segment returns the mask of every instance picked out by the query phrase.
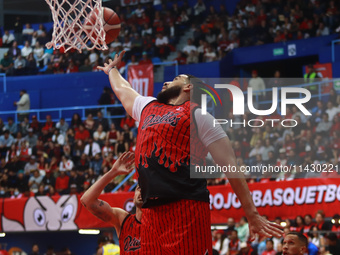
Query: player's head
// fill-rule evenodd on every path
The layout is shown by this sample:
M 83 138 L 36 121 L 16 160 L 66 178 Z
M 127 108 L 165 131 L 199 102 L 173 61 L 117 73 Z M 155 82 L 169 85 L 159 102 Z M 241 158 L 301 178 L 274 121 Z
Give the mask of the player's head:
M 307 251 L 308 241 L 306 237 L 302 234 L 297 232 L 289 232 L 285 237 L 283 241 L 283 255 L 302 255 L 306 253 Z
M 136 187 L 133 201 L 137 208 L 141 208 L 143 203 L 142 197 L 141 194 L 141 189 L 139 185 L 136 186 Z
M 189 101 L 190 97 L 190 91 L 192 88 L 192 84 L 190 84 L 190 79 L 189 75 L 183 74 L 177 76 L 171 81 L 164 82 L 163 86 L 161 91 L 157 96 L 158 101 L 162 103 L 167 103 L 172 99 L 174 99 L 182 95 L 188 98 Z

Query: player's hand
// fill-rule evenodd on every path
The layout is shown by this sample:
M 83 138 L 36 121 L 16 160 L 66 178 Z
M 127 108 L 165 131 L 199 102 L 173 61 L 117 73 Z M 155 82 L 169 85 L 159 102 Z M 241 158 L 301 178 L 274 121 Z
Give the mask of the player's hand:
M 251 217 L 247 217 L 249 226 L 249 232 L 251 241 L 255 240 L 255 235 L 256 233 L 262 236 L 270 237 L 274 236 L 278 238 L 280 238 L 283 234 L 283 228 L 282 226 L 267 220 L 259 214 L 255 214 L 257 215 Z
M 122 59 L 126 51 L 123 50 L 120 54 L 116 54 L 114 58 L 114 60 L 109 59 L 109 63 L 104 63 L 104 67 L 100 66 L 97 67 L 97 69 L 104 71 L 108 76 L 108 73 L 111 69 L 112 68 L 120 65 Z
M 117 160 L 113 165 L 110 171 L 114 172 L 119 175 L 124 175 L 130 173 L 135 167 L 134 163 L 135 157 L 135 156 L 133 152 L 124 152 Z

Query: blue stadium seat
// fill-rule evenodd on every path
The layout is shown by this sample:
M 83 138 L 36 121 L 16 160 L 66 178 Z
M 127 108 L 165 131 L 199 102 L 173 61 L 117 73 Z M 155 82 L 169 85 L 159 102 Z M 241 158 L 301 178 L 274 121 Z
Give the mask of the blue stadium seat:
M 160 58 L 158 57 L 154 57 L 153 56 L 152 61 L 153 64 L 160 63 L 162 62 Z

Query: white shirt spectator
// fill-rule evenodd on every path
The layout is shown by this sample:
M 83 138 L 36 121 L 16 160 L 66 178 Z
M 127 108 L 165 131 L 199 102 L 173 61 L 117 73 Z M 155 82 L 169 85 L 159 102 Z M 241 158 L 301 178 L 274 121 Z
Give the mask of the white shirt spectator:
M 127 42 L 124 42 L 123 45 L 123 49 L 126 51 L 130 51 L 131 49 L 131 41 Z
M 21 53 L 22 57 L 27 58 L 29 54 L 33 52 L 33 49 L 29 46 L 24 45 L 26 46 L 21 49 Z
M 115 41 L 111 43 L 110 47 L 115 48 L 123 45 L 122 44 L 122 43 L 117 40 L 115 40 Z
M 22 31 L 22 34 L 32 35 L 34 31 L 33 27 L 32 29 L 31 26 L 28 24 L 27 23 L 25 27 Z
M 91 144 L 92 146 L 92 155 L 89 155 L 90 150 L 90 144 L 87 144 L 84 149 L 84 153 L 89 156 L 93 156 L 93 158 L 96 154 L 101 153 L 101 149 L 98 143 L 94 142 Z
M 12 43 L 15 39 L 14 35 L 10 33 L 9 34 L 8 30 L 6 34 L 6 30 L 5 33 L 2 37 L 3 44 L 8 44 Z
M 195 16 L 199 15 L 206 10 L 206 7 L 204 3 L 202 2 L 204 1 L 198 1 L 194 7 L 194 14 Z
M 92 52 L 89 56 L 90 62 L 91 64 L 95 63 L 98 59 L 98 55 L 93 51 Z
M 215 52 L 213 51 L 209 52 L 206 52 L 204 55 L 205 62 L 210 62 L 215 61 L 217 56 Z
M 44 53 L 44 48 L 42 47 L 38 47 L 40 48 L 34 48 L 33 52 L 35 57 L 38 59 L 41 59 L 43 57 Z
M 30 110 L 30 98 L 28 93 L 23 93 L 21 97 L 20 96 L 20 100 L 16 103 L 17 107 L 17 111 L 21 111 Z M 24 60 L 23 60 L 24 62 L 26 61 Z
M 261 77 L 255 77 L 257 78 L 252 78 L 249 80 L 249 84 L 248 87 L 251 87 L 253 90 L 253 95 L 261 94 L 258 92 L 257 94 L 256 92 L 261 90 L 265 90 L 266 89 L 264 81 Z M 262 95 L 265 95 L 265 92 L 261 92 Z
M 333 121 L 334 116 L 338 113 L 340 112 L 340 108 L 336 107 L 332 107 L 331 109 L 327 109 L 325 112 L 327 113 L 329 118 L 328 119 L 329 121 Z
M 142 8 L 138 8 L 135 10 L 135 14 L 136 14 L 138 18 L 141 18 L 143 13 L 144 13 L 144 9 Z
M 188 54 L 192 51 L 197 51 L 197 47 L 194 45 L 187 45 L 183 48 L 183 52 L 187 54 Z
M 162 38 L 157 38 L 155 42 L 155 45 L 158 46 L 167 45 L 169 42 L 167 36 L 163 36 Z
M 74 165 L 73 161 L 70 159 L 69 159 L 65 162 L 61 161 L 59 165 L 59 170 L 64 171 L 71 171 L 73 169 Z

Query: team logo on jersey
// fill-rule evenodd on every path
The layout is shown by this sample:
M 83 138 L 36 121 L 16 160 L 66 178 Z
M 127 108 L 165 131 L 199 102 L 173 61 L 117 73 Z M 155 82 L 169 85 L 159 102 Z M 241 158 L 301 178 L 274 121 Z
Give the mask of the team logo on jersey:
M 145 118 L 142 128 L 143 129 L 156 125 L 161 124 L 169 124 L 174 127 L 175 126 L 176 126 L 180 118 L 176 116 L 180 113 L 177 113 L 169 112 L 162 116 L 153 114 L 152 114 Z
M 138 239 L 135 237 L 132 238 L 130 235 L 128 236 L 124 239 L 124 250 L 125 252 L 134 251 L 140 249 L 141 247 L 140 239 Z

